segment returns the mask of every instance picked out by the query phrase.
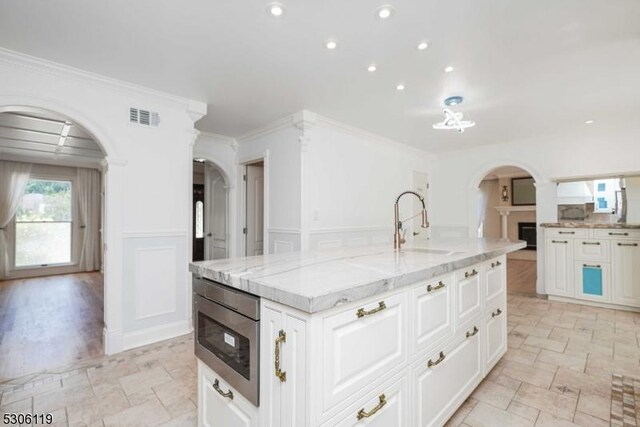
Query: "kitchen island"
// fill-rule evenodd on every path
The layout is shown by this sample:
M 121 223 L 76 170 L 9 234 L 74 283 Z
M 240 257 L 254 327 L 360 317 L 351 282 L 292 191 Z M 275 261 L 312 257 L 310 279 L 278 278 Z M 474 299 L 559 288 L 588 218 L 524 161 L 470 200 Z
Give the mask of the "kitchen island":
M 506 351 L 506 254 L 524 247 L 525 243 L 491 239 L 432 239 L 427 245 L 396 250 L 385 247 L 348 248 L 319 252 L 282 254 L 192 263 L 189 268 L 195 277 L 207 279 L 259 297 L 259 406 L 240 394 L 216 372 L 199 361 L 199 424 L 210 426 L 347 426 L 365 424 L 375 426 L 434 426 L 443 424 L 468 396 Z

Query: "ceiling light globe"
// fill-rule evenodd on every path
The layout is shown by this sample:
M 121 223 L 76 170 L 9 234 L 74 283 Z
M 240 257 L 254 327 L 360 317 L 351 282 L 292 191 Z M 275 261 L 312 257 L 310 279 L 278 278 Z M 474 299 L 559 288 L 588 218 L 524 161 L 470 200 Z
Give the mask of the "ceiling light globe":
M 448 66 L 443 70 L 448 73 L 449 73 L 453 71 L 454 69 L 454 67 L 452 66 Z
M 377 66 L 374 64 L 372 64 L 368 66 L 367 70 L 370 72 L 375 72 L 377 70 Z
M 330 41 L 327 41 L 325 46 L 326 46 L 327 49 L 332 50 L 337 48 L 337 42 L 333 40 L 328 40 Z
M 428 43 L 426 42 L 421 42 L 417 45 L 417 49 L 419 50 L 423 50 L 427 49 L 428 45 Z
M 401 91 L 403 91 L 405 88 L 404 84 L 399 84 L 396 86 L 396 90 Z

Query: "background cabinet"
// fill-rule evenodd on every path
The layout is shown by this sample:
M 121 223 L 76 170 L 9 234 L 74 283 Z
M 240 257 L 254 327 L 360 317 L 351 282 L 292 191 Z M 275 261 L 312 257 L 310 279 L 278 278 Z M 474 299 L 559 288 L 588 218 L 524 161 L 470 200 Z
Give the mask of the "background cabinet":
M 573 243 L 569 238 L 561 237 L 563 238 L 553 238 L 547 239 L 546 250 L 545 269 L 546 289 L 549 294 L 568 297 L 574 297 L 574 282 L 573 278 L 574 264 Z
M 592 262 L 576 261 L 575 266 L 575 276 L 576 280 L 575 285 L 575 294 L 577 298 L 588 300 L 604 302 L 610 302 L 611 298 L 609 274 L 609 264 L 605 263 L 596 263 Z
M 612 268 L 613 298 L 613 302 L 620 304 L 640 306 L 640 240 L 628 241 L 620 240 L 612 241 Z

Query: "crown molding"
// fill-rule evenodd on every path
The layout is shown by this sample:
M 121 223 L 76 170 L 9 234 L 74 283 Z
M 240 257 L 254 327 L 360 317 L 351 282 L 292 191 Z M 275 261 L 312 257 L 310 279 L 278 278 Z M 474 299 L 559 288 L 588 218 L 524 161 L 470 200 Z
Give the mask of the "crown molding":
M 231 147 L 232 149 L 237 150 L 238 146 L 238 141 L 234 138 L 223 135 L 205 131 L 200 131 L 199 138 L 208 140 L 212 142 L 227 145 Z
M 166 103 L 177 104 L 181 105 L 192 118 L 198 116 L 197 120 L 206 114 L 208 104 L 204 102 L 174 95 L 140 85 L 109 77 L 58 63 L 0 47 L 0 64 L 44 74 L 63 78 L 85 84 L 98 84 L 111 90 L 115 89 L 124 92 L 134 92 L 141 95 L 147 96 Z
M 239 136 L 236 140 L 239 144 L 249 142 L 255 139 L 275 132 L 280 130 L 285 129 L 294 125 L 293 114 L 292 114 L 275 121 Z

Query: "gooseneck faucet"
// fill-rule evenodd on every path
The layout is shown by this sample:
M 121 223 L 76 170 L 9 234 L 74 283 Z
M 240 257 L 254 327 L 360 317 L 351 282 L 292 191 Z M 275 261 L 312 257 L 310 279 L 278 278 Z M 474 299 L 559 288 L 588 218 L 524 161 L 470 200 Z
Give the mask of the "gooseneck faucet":
M 394 209 L 394 249 L 401 249 L 401 245 L 406 241 L 401 231 L 403 230 L 403 222 L 404 222 L 417 216 L 420 215 L 422 216 L 422 221 L 421 228 L 428 228 L 429 226 L 424 198 L 417 193 L 413 191 L 405 191 L 398 196 L 395 202 Z M 421 201 L 422 205 L 422 211 L 404 220 L 399 220 L 399 202 L 402 197 L 407 194 L 411 194 L 417 197 Z

